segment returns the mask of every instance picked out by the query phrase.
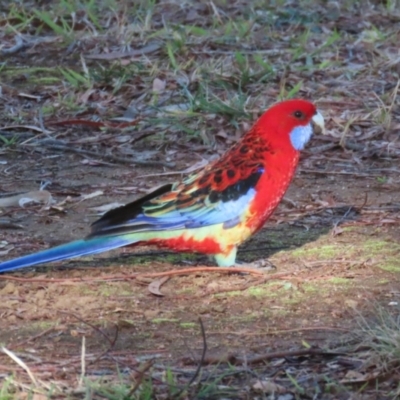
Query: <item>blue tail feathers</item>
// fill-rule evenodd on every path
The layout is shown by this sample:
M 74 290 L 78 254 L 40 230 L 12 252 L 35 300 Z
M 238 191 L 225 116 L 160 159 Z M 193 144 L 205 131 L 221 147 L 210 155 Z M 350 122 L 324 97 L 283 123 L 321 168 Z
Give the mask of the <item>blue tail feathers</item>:
M 0 273 L 14 270 L 39 264 L 55 261 L 59 261 L 76 257 L 99 253 L 121 247 L 135 242 L 132 238 L 128 239 L 126 235 L 101 237 L 80 240 L 72 242 L 42 251 L 36 253 L 0 263 Z

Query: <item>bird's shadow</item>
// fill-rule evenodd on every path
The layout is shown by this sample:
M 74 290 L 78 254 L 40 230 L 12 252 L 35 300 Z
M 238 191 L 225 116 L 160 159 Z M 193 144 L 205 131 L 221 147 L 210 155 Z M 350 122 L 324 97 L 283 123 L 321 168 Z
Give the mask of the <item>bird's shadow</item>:
M 315 242 L 318 238 L 331 232 L 345 222 L 357 220 L 359 216 L 357 208 L 347 205 L 322 209 L 305 213 L 299 217 L 279 223 L 270 222 L 259 232 L 239 248 L 237 259 L 241 262 L 250 262 L 262 259 L 267 259 L 278 252 L 293 250 L 301 247 L 308 243 Z M 152 249 L 146 252 L 135 250 L 99 258 L 86 261 L 85 259 L 64 261 L 62 265 L 51 267 L 58 270 L 77 268 L 103 267 L 119 264 L 132 265 L 145 265 L 150 262 L 167 263 L 178 266 L 189 266 L 204 265 L 215 266 L 213 259 L 204 255 L 192 253 L 177 253 L 156 249 Z M 50 267 L 35 267 L 35 271 L 45 271 Z
M 302 247 L 306 244 L 317 241 L 322 236 L 335 232 L 343 223 L 357 220 L 359 216 L 359 211 L 354 207 L 348 205 L 328 208 L 322 208 L 317 211 L 305 213 L 297 218 L 277 224 L 268 224 L 256 235 L 247 242 L 243 247 L 239 249 L 238 258 L 242 259 L 249 262 L 262 258 L 268 258 L 281 251 L 287 251 Z

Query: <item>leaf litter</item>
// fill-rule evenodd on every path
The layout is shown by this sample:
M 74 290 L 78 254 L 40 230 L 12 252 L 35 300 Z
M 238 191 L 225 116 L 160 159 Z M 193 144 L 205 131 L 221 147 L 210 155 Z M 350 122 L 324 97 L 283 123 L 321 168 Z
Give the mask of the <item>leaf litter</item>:
M 1 9 L 0 33 L 3 58 L 0 106 L 3 110 L 1 184 L 3 199 L 17 192 L 32 193 L 44 178 L 52 180 L 46 191 L 57 202 L 49 207 L 31 205 L 2 208 L 1 219 L 21 229 L 3 229 L 2 249 L 8 259 L 86 235 L 93 213 L 106 212 L 112 204 L 123 204 L 178 175 L 194 171 L 224 152 L 265 108 L 280 98 L 299 96 L 314 99 L 326 117 L 329 136 L 314 138 L 312 146 L 304 152 L 300 169 L 285 199 L 264 230 L 243 248 L 239 256 L 246 261 L 270 256 L 279 271 L 264 278 L 207 271 L 199 267 L 210 264 L 203 256 L 179 256 L 140 247 L 131 254 L 127 250 L 2 277 L 0 287 L 1 341 L 27 368 L 22 368 L 6 354 L 0 355 L 0 374 L 15 373 L 14 390 L 27 393 L 32 382 L 28 369 L 38 382 L 35 395 L 40 396 L 52 383 L 59 393 L 83 398 L 82 388 L 76 386 L 76 376 L 83 375 L 92 382 L 104 378 L 118 382 L 117 366 L 130 395 L 136 395 L 151 381 L 154 392 L 178 399 L 177 394 L 212 391 L 215 398 L 251 398 L 256 391 L 282 399 L 303 398 L 348 398 L 359 390 L 364 398 L 374 398 L 378 386 L 380 398 L 393 398 L 400 391 L 395 378 L 396 362 L 375 346 L 385 336 L 368 321 L 377 320 L 369 301 L 385 305 L 398 303 L 399 173 L 398 56 L 398 11 L 389 4 L 347 5 L 332 3 L 269 5 L 237 1 L 224 4 L 215 1 L 205 4 L 158 3 L 153 9 L 120 10 L 119 14 L 107 9 L 74 12 L 44 4 L 34 14 L 31 2 L 24 2 L 20 15 Z M 366 341 L 365 324 L 356 340 L 345 335 L 355 330 L 360 313 L 369 323 Z M 164 281 L 147 273 L 163 274 L 171 279 Z M 102 386 L 93 386 L 101 394 Z

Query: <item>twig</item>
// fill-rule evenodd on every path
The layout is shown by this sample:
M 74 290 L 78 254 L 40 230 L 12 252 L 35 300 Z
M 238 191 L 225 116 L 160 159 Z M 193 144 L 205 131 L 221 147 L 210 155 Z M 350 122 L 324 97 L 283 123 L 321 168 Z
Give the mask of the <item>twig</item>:
M 118 335 L 116 335 L 112 341 L 109 337 L 109 336 L 104 333 L 101 329 L 90 323 L 81 318 L 75 314 L 66 311 L 58 310 L 59 313 L 62 313 L 73 317 L 84 324 L 88 326 L 101 335 L 109 342 L 110 346 L 110 348 L 106 351 L 109 351 L 114 347 L 118 337 Z
M 134 371 L 139 375 L 135 384 L 129 392 L 125 398 L 128 399 L 132 398 L 133 394 L 134 394 L 141 384 L 144 378 L 146 372 L 152 367 L 154 362 L 153 360 L 148 360 L 150 361 L 146 362 L 144 366 L 138 370 Z
M 338 225 L 345 220 L 352 210 L 353 208 L 354 207 L 350 206 L 345 213 L 345 214 L 340 217 L 333 225 L 333 231 L 334 233 L 338 226 Z
M 189 381 L 181 390 L 176 396 L 176 398 L 180 398 L 181 394 L 187 389 L 191 386 L 198 376 L 200 372 L 205 359 L 206 354 L 207 350 L 207 343 L 205 329 L 201 317 L 199 317 L 198 320 L 200 325 L 201 333 L 203 341 L 203 349 L 202 353 L 201 358 L 198 363 L 197 367 L 192 377 Z
M 71 152 L 109 160 L 110 161 L 117 163 L 136 165 L 162 167 L 173 168 L 176 166 L 175 163 L 162 162 L 147 160 L 148 161 L 135 160 L 131 158 L 114 156 L 109 154 L 100 154 L 100 153 L 88 150 L 79 149 L 63 144 L 58 144 L 50 142 L 50 144 L 48 140 L 42 140 L 36 143 L 42 145 L 50 149 L 62 151 L 67 151 Z
M 310 173 L 326 175 L 350 175 L 355 178 L 360 177 L 371 177 L 380 176 L 380 174 L 372 174 L 358 173 L 355 171 L 342 171 L 322 170 L 311 169 L 305 168 L 301 168 L 300 166 L 299 170 L 300 172 L 309 174 Z
M 85 278 L 70 278 L 64 279 L 60 278 L 56 279 L 48 278 L 27 278 L 15 277 L 11 275 L 4 275 L 0 274 L 0 279 L 20 282 L 53 283 L 68 283 L 75 282 L 79 283 L 112 281 L 138 279 L 148 277 L 160 277 L 167 276 L 184 275 L 193 273 L 206 272 L 233 273 L 235 274 L 240 273 L 247 273 L 259 276 L 265 276 L 264 272 L 249 268 L 231 267 L 233 268 L 213 267 L 194 267 L 179 270 L 179 269 L 162 272 L 152 273 L 141 273 L 129 275 L 113 275 L 104 277 L 84 279 Z M 270 277 L 276 276 L 278 278 L 283 274 L 274 274 Z M 289 275 L 289 273 L 284 273 L 284 275 Z
M 7 49 L 2 49 L 1 48 L 0 53 L 4 55 L 8 55 L 16 53 L 21 50 L 25 48 L 30 46 L 30 44 L 29 44 L 22 39 L 18 34 L 15 38 L 15 41 L 17 43 L 13 46 Z
M 16 347 L 20 347 L 25 344 L 37 340 L 37 339 L 42 337 L 55 330 L 55 326 L 51 327 L 23 341 L 11 345 L 11 348 Z
M 248 365 L 255 364 L 277 358 L 297 357 L 302 356 L 313 355 L 334 356 L 341 355 L 346 355 L 346 353 L 338 352 L 330 352 L 322 349 L 316 348 L 312 348 L 308 349 L 303 349 L 291 351 L 284 351 L 268 353 L 250 358 L 246 358 L 246 362 Z M 226 356 L 222 357 L 209 357 L 203 360 L 204 363 L 208 365 L 213 364 L 228 363 L 238 365 L 236 364 L 241 364 L 245 361 L 243 358 L 229 352 Z
M 126 57 L 135 57 L 140 56 L 158 51 L 162 47 L 160 43 L 154 42 L 155 43 L 150 43 L 146 46 L 140 49 L 136 49 L 125 52 L 119 51 L 109 53 L 101 54 L 90 54 L 84 55 L 85 58 L 99 60 L 111 60 L 118 59 Z
M 90 323 L 82 319 L 75 314 L 64 311 L 59 310 L 60 313 L 62 313 L 73 316 L 75 318 L 81 322 L 87 325 L 99 333 L 110 343 L 110 347 L 103 352 L 94 359 L 89 362 L 88 365 L 91 365 L 95 363 L 100 359 L 110 352 L 114 347 L 118 339 L 118 335 L 119 331 L 118 325 L 115 325 L 116 327 L 114 338 L 111 340 L 108 335 L 105 334 L 101 329 Z
M 107 354 L 111 352 L 113 347 L 117 341 L 119 332 L 119 328 L 117 324 L 115 324 L 115 332 L 113 340 L 112 339 L 113 346 L 107 349 L 99 355 L 94 359 L 87 364 L 90 365 L 94 364 L 99 360 L 105 356 Z M 115 360 L 113 356 L 110 357 Z
M 137 278 L 148 277 L 157 277 L 168 276 L 181 275 L 193 273 L 204 272 L 215 272 L 226 273 L 230 274 L 231 273 L 235 274 L 242 273 L 247 273 L 259 276 L 265 276 L 265 273 L 252 268 L 238 267 L 194 267 L 192 268 L 188 268 L 180 270 L 179 269 L 162 272 L 152 273 L 141 273 L 137 275 Z
M 7 355 L 20 366 L 26 371 L 31 380 L 35 386 L 35 387 L 39 387 L 39 386 L 38 382 L 33 374 L 27 365 L 18 357 L 15 354 L 4 347 L 2 347 L 2 351 Z
M 300 356 L 313 355 L 334 356 L 339 355 L 344 355 L 347 353 L 335 352 L 330 352 L 322 349 L 316 348 L 308 348 L 310 349 L 305 349 L 290 351 L 273 352 L 254 357 L 247 360 L 248 364 L 254 364 L 270 360 L 276 358 L 296 357 Z
M 38 118 L 39 126 L 44 134 L 49 140 L 53 140 L 50 135 L 50 131 L 47 130 L 44 125 L 43 116 L 43 110 L 44 109 L 40 108 Z
M 305 327 L 286 329 L 274 330 L 268 331 L 270 330 L 259 332 L 253 332 L 245 333 L 242 331 L 238 332 L 232 331 L 212 331 L 208 334 L 236 335 L 249 337 L 252 336 L 260 336 L 277 335 L 281 335 L 286 333 L 290 333 L 306 331 L 335 331 L 349 333 L 350 331 L 349 329 L 327 326 L 308 326 L 310 327 Z
M 337 143 L 328 143 L 326 144 L 314 147 L 308 150 L 311 154 L 320 154 L 328 150 L 334 149 L 334 148 L 339 146 L 339 144 Z
M 79 385 L 80 387 L 83 385 L 83 381 L 85 376 L 86 370 L 85 360 L 86 350 L 86 340 L 84 335 L 82 338 L 81 363 L 81 375 L 79 381 Z
M 24 227 L 22 225 L 18 224 L 8 221 L 4 221 L 0 220 L 0 229 L 24 229 Z
M 206 355 L 207 349 L 207 343 L 204 325 L 202 321 L 201 317 L 199 317 L 199 322 L 201 330 L 201 333 L 203 341 L 203 348 L 202 355 L 195 372 L 191 379 L 187 385 L 187 387 L 191 387 L 190 386 L 195 380 L 199 374 L 203 364 Z

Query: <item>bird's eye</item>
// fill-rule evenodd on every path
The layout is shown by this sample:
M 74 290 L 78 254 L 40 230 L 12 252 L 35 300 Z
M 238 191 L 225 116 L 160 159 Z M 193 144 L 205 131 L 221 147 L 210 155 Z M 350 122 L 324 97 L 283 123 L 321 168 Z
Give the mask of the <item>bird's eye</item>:
M 295 118 L 300 119 L 301 119 L 301 120 L 305 118 L 305 116 L 303 112 L 298 110 L 293 113 L 293 114 Z

